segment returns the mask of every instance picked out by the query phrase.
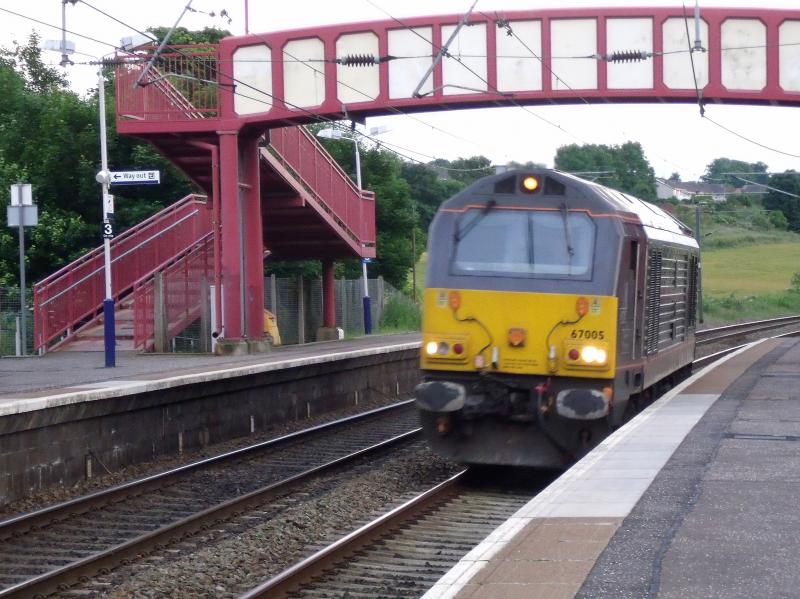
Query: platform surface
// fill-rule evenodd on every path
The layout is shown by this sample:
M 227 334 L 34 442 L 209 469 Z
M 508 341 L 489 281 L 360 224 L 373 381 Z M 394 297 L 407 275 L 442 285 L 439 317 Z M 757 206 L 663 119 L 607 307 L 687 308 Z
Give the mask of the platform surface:
M 775 339 L 756 343 L 691 377 L 615 433 L 520 510 L 468 554 L 427 593 L 424 598 L 585 599 L 800 597 L 800 502 L 797 498 L 800 487 L 800 339 Z
M 286 368 L 419 347 L 420 333 L 372 336 L 340 341 L 321 342 L 277 347 L 267 354 L 221 357 L 210 355 L 184 354 L 144 354 L 118 351 L 114 368 L 104 367 L 104 354 L 95 352 L 54 352 L 38 357 L 0 358 L 0 416 L 124 394 Z

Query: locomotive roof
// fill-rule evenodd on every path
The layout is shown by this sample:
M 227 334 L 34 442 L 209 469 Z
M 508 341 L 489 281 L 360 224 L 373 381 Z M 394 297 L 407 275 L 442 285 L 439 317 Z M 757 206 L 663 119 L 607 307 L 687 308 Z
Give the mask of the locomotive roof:
M 598 213 L 618 213 L 622 216 L 635 217 L 645 229 L 649 237 L 698 247 L 691 229 L 659 207 L 630 195 L 567 173 L 552 169 L 537 168 L 533 169 L 517 169 L 480 179 L 444 203 L 441 208 L 456 210 L 480 205 L 493 200 L 496 207 L 523 207 L 559 208 L 565 203 L 569 209 L 585 209 Z M 524 176 L 536 176 L 540 182 L 540 190 L 534 194 L 522 191 L 519 183 Z

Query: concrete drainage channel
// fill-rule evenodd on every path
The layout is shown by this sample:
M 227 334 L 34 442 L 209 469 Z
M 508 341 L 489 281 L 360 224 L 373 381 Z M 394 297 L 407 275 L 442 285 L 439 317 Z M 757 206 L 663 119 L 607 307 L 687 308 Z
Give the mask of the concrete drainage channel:
M 91 401 L 63 402 L 56 406 L 3 415 L 0 419 L 0 506 L 52 487 L 71 486 L 105 470 L 116 471 L 128 466 L 239 437 L 245 437 L 271 426 L 303 420 L 328 412 L 355 406 L 375 398 L 389 400 L 408 396 L 418 381 L 418 348 L 404 348 L 399 350 L 303 364 L 237 376 L 225 376 L 215 380 L 202 380 L 166 385 L 141 385 L 151 390 L 112 390 L 104 395 L 95 392 Z

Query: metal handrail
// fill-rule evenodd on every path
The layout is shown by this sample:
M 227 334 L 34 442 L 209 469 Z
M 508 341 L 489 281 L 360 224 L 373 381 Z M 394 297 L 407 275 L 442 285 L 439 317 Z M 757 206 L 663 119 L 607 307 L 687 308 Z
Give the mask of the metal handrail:
M 189 194 L 176 202 L 126 230 L 117 236 L 112 242 L 112 246 L 121 244 L 127 238 L 156 221 L 161 219 L 165 216 L 181 208 L 186 204 L 192 201 L 196 201 L 207 200 L 207 196 L 196 194 Z M 89 260 L 95 256 L 103 253 L 103 245 L 91 250 L 79 258 L 68 264 L 49 276 L 36 283 L 34 287 L 42 287 L 46 286 L 56 278 L 60 277 L 64 273 L 73 270 L 77 266 Z

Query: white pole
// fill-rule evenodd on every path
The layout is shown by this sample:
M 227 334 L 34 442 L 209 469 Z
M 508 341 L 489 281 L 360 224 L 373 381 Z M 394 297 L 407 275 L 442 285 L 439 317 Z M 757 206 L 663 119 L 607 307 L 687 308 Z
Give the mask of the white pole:
M 352 138 L 355 146 L 356 168 L 356 181 L 359 192 L 361 194 L 362 184 L 361 172 L 360 153 L 357 138 L 355 137 Z
M 371 334 L 372 329 L 370 301 L 368 288 L 367 267 L 366 261 L 362 260 L 363 296 L 363 317 L 365 334 Z M 361 194 L 362 188 L 361 166 L 359 146 L 357 138 L 355 134 L 355 121 L 352 124 L 353 133 L 351 138 L 354 144 L 355 150 L 356 181 L 359 195 Z
M 19 229 L 19 256 L 20 278 L 20 312 L 21 324 L 20 328 L 21 352 L 23 356 L 27 354 L 27 331 L 26 314 L 27 310 L 26 301 L 26 282 L 25 259 L 24 230 L 23 218 L 24 214 L 24 208 L 22 199 L 20 195 L 20 203 L 18 207 Z
M 112 285 L 111 256 L 111 238 L 104 234 L 104 260 L 105 298 L 103 302 L 105 367 L 115 367 L 115 347 L 116 343 L 115 328 L 114 305 Z M 98 90 L 101 157 L 101 171 L 103 175 L 100 179 L 102 191 L 102 205 L 103 229 L 109 217 L 110 208 L 107 145 L 104 81 L 103 70 L 103 63 L 101 59 L 98 71 Z
M 108 173 L 107 140 L 103 68 L 102 61 L 98 71 L 99 115 L 101 153 L 101 169 L 104 173 Z M 105 271 L 105 298 L 112 298 L 110 239 L 104 238 L 104 245 Z M 108 202 L 109 184 L 107 178 L 103 178 L 102 185 L 102 212 L 104 222 L 108 217 Z

